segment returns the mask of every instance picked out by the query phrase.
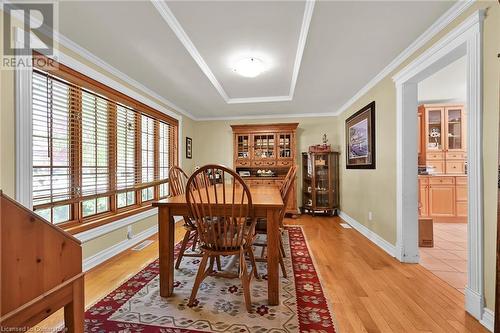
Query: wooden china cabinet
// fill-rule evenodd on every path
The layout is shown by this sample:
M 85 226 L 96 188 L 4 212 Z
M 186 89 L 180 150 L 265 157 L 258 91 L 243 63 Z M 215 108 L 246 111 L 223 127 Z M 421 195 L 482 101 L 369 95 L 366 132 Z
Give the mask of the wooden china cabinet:
M 233 163 L 236 170 L 244 179 L 247 184 L 252 185 L 265 185 L 274 184 L 278 185 L 282 184 L 283 180 L 291 166 L 296 164 L 296 130 L 299 123 L 279 123 L 275 124 L 257 124 L 231 125 L 233 132 L 233 148 L 234 152 Z M 293 181 L 292 194 L 287 205 L 287 213 L 297 214 L 296 189 L 296 180 Z

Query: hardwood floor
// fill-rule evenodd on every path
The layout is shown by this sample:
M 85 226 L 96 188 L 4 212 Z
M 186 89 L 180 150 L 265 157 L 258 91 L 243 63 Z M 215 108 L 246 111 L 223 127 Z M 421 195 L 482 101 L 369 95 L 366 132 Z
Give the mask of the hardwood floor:
M 353 229 L 345 229 L 341 227 L 339 218 L 302 216 L 297 219 L 286 219 L 285 224 L 302 225 L 327 295 L 332 305 L 338 332 L 488 332 L 480 323 L 464 311 L 464 295 L 421 266 L 414 264 L 401 264 Z M 158 242 L 156 242 L 139 252 L 127 251 L 90 271 L 86 274 L 85 291 L 87 307 L 107 294 L 158 256 Z M 62 321 L 62 312 L 58 312 L 41 324 L 40 327 L 53 327 Z M 176 241 L 181 239 L 183 230 L 179 225 L 176 229 Z

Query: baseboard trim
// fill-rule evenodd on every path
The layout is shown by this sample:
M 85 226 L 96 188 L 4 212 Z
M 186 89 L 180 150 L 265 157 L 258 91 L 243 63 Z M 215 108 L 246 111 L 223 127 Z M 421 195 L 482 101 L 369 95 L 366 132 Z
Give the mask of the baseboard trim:
M 494 330 L 494 311 L 490 310 L 491 309 L 484 308 L 483 310 L 482 317 L 480 321 L 481 324 L 490 331 L 493 332 Z
M 339 217 L 364 236 L 391 256 L 395 258 L 396 251 L 396 247 L 384 239 L 376 233 L 364 225 L 354 219 L 345 213 L 345 212 L 338 210 Z
M 465 291 L 465 307 L 466 311 L 477 319 L 480 320 L 482 319 L 482 315 L 484 307 L 484 301 L 481 295 L 476 292 L 468 287 L 466 287 L 464 291 Z
M 108 248 L 99 252 L 94 255 L 87 258 L 83 261 L 82 267 L 85 272 L 93 268 L 107 260 L 132 247 L 138 243 L 148 238 L 157 233 L 158 229 L 157 224 L 141 232 L 136 235 L 131 239 L 126 239 L 120 242 L 115 244 Z

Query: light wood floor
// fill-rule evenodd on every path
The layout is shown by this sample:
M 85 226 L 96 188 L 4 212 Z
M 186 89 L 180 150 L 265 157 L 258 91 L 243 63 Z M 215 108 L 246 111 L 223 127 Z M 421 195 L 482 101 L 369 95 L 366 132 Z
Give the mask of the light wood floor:
M 313 255 L 325 289 L 325 293 L 331 302 L 336 319 L 338 332 L 488 332 L 479 322 L 464 312 L 464 295 L 419 265 L 399 263 L 353 229 L 344 229 L 339 224 L 340 218 L 314 217 L 304 215 L 296 219 L 286 219 L 287 224 L 302 225 Z M 85 291 L 87 307 L 100 299 L 157 257 L 158 243 L 154 237 L 155 242 L 140 252 L 127 251 L 90 271 L 86 274 Z M 58 312 L 41 324 L 41 327 L 53 327 L 62 321 L 62 313 Z M 182 229 L 179 225 L 176 231 L 176 241 L 182 236 Z

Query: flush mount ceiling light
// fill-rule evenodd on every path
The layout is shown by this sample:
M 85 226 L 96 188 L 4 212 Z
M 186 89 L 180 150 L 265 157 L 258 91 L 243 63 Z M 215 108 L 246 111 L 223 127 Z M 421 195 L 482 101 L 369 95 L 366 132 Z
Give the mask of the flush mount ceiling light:
M 257 76 L 263 72 L 267 69 L 265 63 L 261 59 L 253 57 L 250 57 L 241 59 L 235 63 L 232 70 L 242 76 L 252 78 Z

